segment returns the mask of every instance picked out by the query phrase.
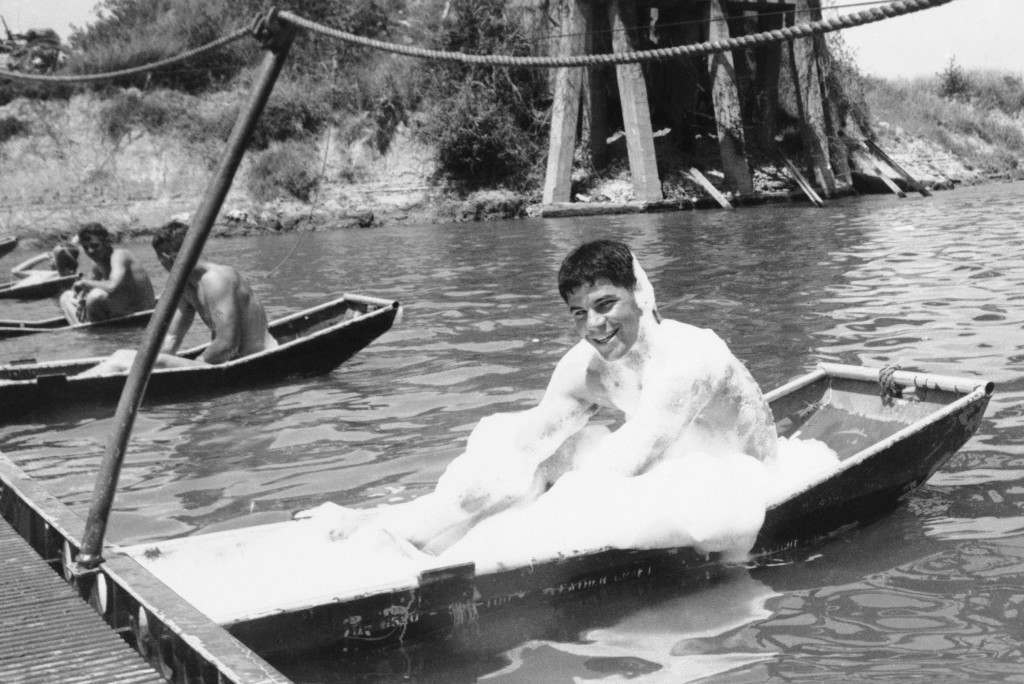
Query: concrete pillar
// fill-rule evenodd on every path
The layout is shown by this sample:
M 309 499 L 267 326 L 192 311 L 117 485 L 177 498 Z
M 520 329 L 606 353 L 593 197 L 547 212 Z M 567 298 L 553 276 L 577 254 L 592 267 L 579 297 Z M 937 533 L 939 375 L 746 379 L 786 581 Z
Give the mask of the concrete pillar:
M 655 201 L 663 198 L 656 160 L 647 91 L 642 70 L 639 64 L 616 65 L 616 73 L 629 161 L 635 199 L 642 201 Z M 636 26 L 632 0 L 610 0 L 608 7 L 610 27 L 612 32 L 612 46 L 614 52 L 627 52 L 633 49 L 626 27 Z
M 709 70 L 712 81 L 712 93 L 723 171 L 727 182 L 731 188 L 741 195 L 753 193 L 753 182 L 745 154 L 745 138 L 732 52 L 720 52 L 709 56 Z M 725 0 L 708 0 L 709 41 L 729 39 L 729 29 L 726 21 Z
M 571 201 L 571 176 L 579 116 L 583 67 L 565 67 L 556 70 L 549 141 L 549 149 L 542 198 L 543 204 Z M 556 31 L 561 35 L 557 53 L 564 55 L 582 53 L 586 28 L 580 0 L 560 0 L 556 11 L 559 18 Z

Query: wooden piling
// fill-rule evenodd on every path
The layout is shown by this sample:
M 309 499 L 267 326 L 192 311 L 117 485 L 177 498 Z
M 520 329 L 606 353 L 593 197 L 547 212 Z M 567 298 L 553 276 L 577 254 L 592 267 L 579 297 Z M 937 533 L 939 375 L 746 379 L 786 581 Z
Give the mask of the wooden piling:
M 808 154 L 815 181 L 826 196 L 835 195 L 836 181 L 830 163 L 823 99 L 814 37 L 792 39 L 789 43 L 790 64 L 801 124 L 801 134 L 804 147 Z M 820 0 L 795 0 L 796 21 L 805 22 L 821 18 Z
M 606 167 L 608 159 L 608 150 L 607 139 L 610 134 L 609 113 L 607 92 L 610 70 L 605 64 L 586 68 L 586 76 L 583 81 L 583 96 L 581 135 L 590 157 L 590 163 L 598 172 Z M 587 54 L 605 53 L 610 50 L 610 40 L 607 45 L 599 37 L 607 38 L 607 18 L 603 12 L 597 12 L 592 2 L 587 1 L 580 4 L 585 32 L 584 48 Z
M 562 67 L 556 71 L 550 130 L 548 157 L 542 197 L 545 204 L 571 201 L 571 177 L 579 115 L 583 69 L 578 67 Z M 565 55 L 582 53 L 586 29 L 583 12 L 579 0 L 565 0 L 559 5 L 560 29 L 559 53 Z
M 758 115 L 759 120 L 758 137 L 762 150 L 771 150 L 775 144 L 775 137 L 778 132 L 777 115 L 779 104 L 779 82 L 782 63 L 782 42 L 773 42 L 757 48 L 757 60 L 755 85 L 757 89 Z M 758 31 L 779 30 L 783 25 L 783 17 L 775 10 L 759 9 Z
M 616 74 L 629 162 L 635 199 L 639 201 L 655 201 L 663 198 L 656 160 L 648 97 L 643 72 L 638 63 L 616 65 Z M 635 25 L 635 16 L 631 0 L 609 0 L 608 13 L 612 34 L 613 52 L 628 52 L 634 49 L 627 28 Z
M 720 52 L 709 56 L 709 70 L 712 81 L 712 96 L 723 171 L 727 182 L 739 195 L 753 194 L 753 182 L 745 151 L 745 137 L 732 53 Z M 726 21 L 725 0 L 708 0 L 708 21 L 709 41 L 729 39 L 729 28 Z

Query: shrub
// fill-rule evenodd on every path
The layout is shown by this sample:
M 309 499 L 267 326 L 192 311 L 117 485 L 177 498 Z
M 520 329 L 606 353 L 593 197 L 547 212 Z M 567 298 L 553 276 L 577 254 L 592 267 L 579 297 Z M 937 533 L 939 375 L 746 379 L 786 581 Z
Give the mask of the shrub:
M 314 167 L 317 154 L 309 144 L 274 144 L 256 158 L 249 170 L 248 179 L 248 188 L 255 200 L 265 202 L 289 195 L 303 201 L 309 201 L 321 181 Z
M 68 41 L 73 49 L 66 68 L 72 73 L 90 73 L 116 71 L 171 57 L 214 40 L 245 24 L 250 14 L 248 5 L 257 6 L 246 0 L 238 2 L 194 0 L 103 0 L 98 7 L 101 17 L 84 28 L 75 30 Z M 224 81 L 238 73 L 241 68 L 252 61 L 257 49 L 253 41 L 237 41 L 214 52 L 195 57 L 188 62 L 141 74 L 120 78 L 116 84 L 144 87 L 154 85 L 195 92 Z
M 103 104 L 98 113 L 100 130 L 107 139 L 117 141 L 129 135 L 134 130 L 140 129 L 150 133 L 158 133 L 178 124 L 185 115 L 185 107 L 153 94 L 144 94 L 135 90 L 126 90 L 113 95 Z
M 545 73 L 539 70 L 444 63 L 432 65 L 422 74 L 423 114 L 414 130 L 421 141 L 436 148 L 440 174 L 469 190 L 492 184 L 524 185 L 529 182 L 541 155 L 548 96 Z M 451 0 L 449 18 L 433 29 L 438 48 L 472 53 L 525 55 L 530 53 L 532 44 L 519 23 L 509 16 L 502 0 Z
M 24 121 L 13 116 L 0 117 L 0 143 L 3 143 L 13 138 L 28 134 L 30 130 L 29 125 Z
M 971 84 L 968 78 L 962 69 L 955 61 L 955 57 L 951 57 L 949 62 L 944 70 L 938 74 L 939 82 L 938 91 L 940 96 L 952 99 L 965 99 L 969 96 L 971 88 Z

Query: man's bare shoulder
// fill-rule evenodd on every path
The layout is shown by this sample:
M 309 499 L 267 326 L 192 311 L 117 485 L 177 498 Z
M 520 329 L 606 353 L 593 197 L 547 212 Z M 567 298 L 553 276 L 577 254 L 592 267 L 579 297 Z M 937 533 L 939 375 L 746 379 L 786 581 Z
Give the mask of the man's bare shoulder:
M 644 370 L 646 382 L 675 384 L 681 387 L 704 378 L 717 375 L 732 363 L 733 357 L 726 343 L 712 330 L 666 319 L 659 324 L 651 349 L 651 356 Z
M 729 354 L 728 346 L 722 338 L 711 329 L 699 327 L 671 319 L 664 319 L 657 328 L 658 332 L 657 338 L 659 347 L 665 350 L 674 350 L 679 353 L 693 354 L 697 352 L 717 354 Z M 681 349 L 678 345 L 684 345 Z
M 111 264 L 121 262 L 119 263 L 129 264 L 134 263 L 135 257 L 131 251 L 124 247 L 114 247 L 111 252 Z
M 204 269 L 202 276 L 199 281 L 199 289 L 205 291 L 212 293 L 222 293 L 229 290 L 232 291 L 237 289 L 241 281 L 241 277 L 237 270 L 232 267 L 225 265 L 208 262 L 203 265 Z

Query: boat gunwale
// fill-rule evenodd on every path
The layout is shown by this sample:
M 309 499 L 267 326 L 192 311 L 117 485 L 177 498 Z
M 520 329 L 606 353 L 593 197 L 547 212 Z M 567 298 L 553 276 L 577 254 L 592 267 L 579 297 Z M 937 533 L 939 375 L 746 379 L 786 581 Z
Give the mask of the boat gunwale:
M 57 293 L 67 289 L 80 277 L 76 274 L 65 276 L 60 276 L 46 280 L 23 285 L 21 280 L 13 280 L 0 283 L 0 299 L 22 299 L 27 300 L 42 299 L 54 295 L 48 291 L 54 287 L 58 287 Z M 48 294 L 34 294 L 26 296 L 17 296 L 21 290 L 29 291 L 44 289 Z
M 824 472 L 784 498 L 768 504 L 766 511 L 781 506 L 828 480 L 862 463 L 941 420 L 962 410 L 966 407 L 991 394 L 994 389 L 994 382 L 981 379 L 960 378 L 922 373 L 911 373 L 897 371 L 893 378 L 896 384 L 950 392 L 961 395 L 956 399 L 939 407 L 884 438 L 841 460 L 837 468 Z M 861 372 L 862 367 L 822 363 L 818 369 L 796 380 L 811 379 L 801 384 L 795 381 L 786 385 L 781 390 L 792 385 L 789 394 L 820 380 L 845 379 L 859 381 L 877 381 L 877 376 Z M 964 391 L 971 382 L 974 389 Z M 781 398 L 785 394 L 776 394 L 773 398 Z
M 67 322 L 66 318 L 57 316 L 46 319 L 40 319 L 32 321 L 9 319 L 0 320 L 0 340 L 15 336 L 46 332 L 60 332 L 92 328 L 113 327 L 134 322 L 138 319 L 151 317 L 154 309 L 146 309 L 104 320 L 71 324 Z M 10 335 L 4 333 L 15 333 Z

